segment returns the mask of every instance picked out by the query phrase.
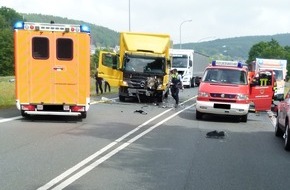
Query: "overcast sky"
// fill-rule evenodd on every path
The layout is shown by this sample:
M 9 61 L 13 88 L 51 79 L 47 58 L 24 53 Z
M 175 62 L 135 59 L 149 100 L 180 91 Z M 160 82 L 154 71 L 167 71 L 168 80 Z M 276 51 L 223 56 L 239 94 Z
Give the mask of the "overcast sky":
M 290 0 L 191 0 L 49 0 L 45 1 L 37 0 L 0 0 L 0 6 L 4 6 L 11 8 L 20 13 L 36 13 L 64 17 L 70 19 L 81 20 L 90 23 L 109 28 L 118 32 L 127 31 L 142 32 L 169 33 L 175 45 L 180 42 L 181 35 L 181 43 L 206 41 L 221 38 L 219 39 L 234 37 L 260 35 L 270 35 L 286 33 L 290 33 Z

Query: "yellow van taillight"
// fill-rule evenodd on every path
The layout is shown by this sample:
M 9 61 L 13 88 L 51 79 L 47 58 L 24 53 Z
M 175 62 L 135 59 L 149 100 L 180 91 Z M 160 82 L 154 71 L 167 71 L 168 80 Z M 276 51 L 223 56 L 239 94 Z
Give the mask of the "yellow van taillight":
M 71 110 L 72 112 L 76 112 L 85 111 L 85 107 L 83 106 L 71 106 Z
M 35 110 L 35 106 L 33 105 L 22 105 L 21 108 L 22 110 L 29 111 L 34 111 Z

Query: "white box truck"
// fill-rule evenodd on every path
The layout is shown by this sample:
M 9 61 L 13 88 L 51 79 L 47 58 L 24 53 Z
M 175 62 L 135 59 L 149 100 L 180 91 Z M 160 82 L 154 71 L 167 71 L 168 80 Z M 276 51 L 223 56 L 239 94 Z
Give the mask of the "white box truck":
M 209 56 L 202 54 L 191 49 L 170 49 L 170 53 L 172 64 L 172 69 L 176 68 L 178 72 L 182 77 L 182 80 L 183 86 L 190 87 L 192 87 L 199 86 L 200 80 L 206 67 L 209 65 Z
M 253 62 L 249 64 L 249 70 L 257 72 L 263 70 L 273 70 L 275 74 L 276 84 L 277 86 L 275 90 L 274 96 L 274 100 L 280 100 L 284 99 L 285 84 L 287 73 L 287 60 L 273 59 L 256 58 L 256 61 Z

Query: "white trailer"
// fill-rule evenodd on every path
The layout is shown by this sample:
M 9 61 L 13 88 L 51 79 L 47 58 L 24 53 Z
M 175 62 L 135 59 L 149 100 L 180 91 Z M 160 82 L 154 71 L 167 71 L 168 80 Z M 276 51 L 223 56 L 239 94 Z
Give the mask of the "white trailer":
M 209 56 L 202 54 L 191 49 L 170 49 L 170 53 L 172 64 L 172 69 L 176 68 L 178 72 L 182 77 L 182 82 L 184 87 L 185 86 L 190 87 L 199 86 L 199 82 L 201 77 L 202 76 L 205 69 L 209 64 Z

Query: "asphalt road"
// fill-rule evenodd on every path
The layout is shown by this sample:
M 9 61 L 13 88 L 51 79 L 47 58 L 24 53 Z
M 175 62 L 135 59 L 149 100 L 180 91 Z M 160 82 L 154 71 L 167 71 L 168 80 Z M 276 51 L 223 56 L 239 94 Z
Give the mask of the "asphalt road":
M 172 108 L 174 100 L 170 97 L 162 105 L 155 105 L 149 102 L 138 103 L 135 99 L 122 103 L 115 99 L 105 102 L 98 102 L 102 97 L 97 98 L 91 106 L 86 119 L 78 120 L 68 117 L 33 117 L 33 119 L 23 119 L 15 108 L 0 110 L 0 189 L 6 190 L 63 189 L 71 190 L 122 189 L 134 190 L 139 189 L 165 190 L 214 189 L 254 189 L 289 189 L 290 154 L 283 149 L 283 140 L 274 136 L 273 122 L 268 113 L 250 114 L 247 123 L 238 122 L 235 118 L 206 116 L 200 121 L 195 120 L 195 101 L 196 87 L 180 92 L 182 105 L 176 109 Z M 224 131 L 226 135 L 223 139 L 206 138 L 206 133 L 214 130 Z

